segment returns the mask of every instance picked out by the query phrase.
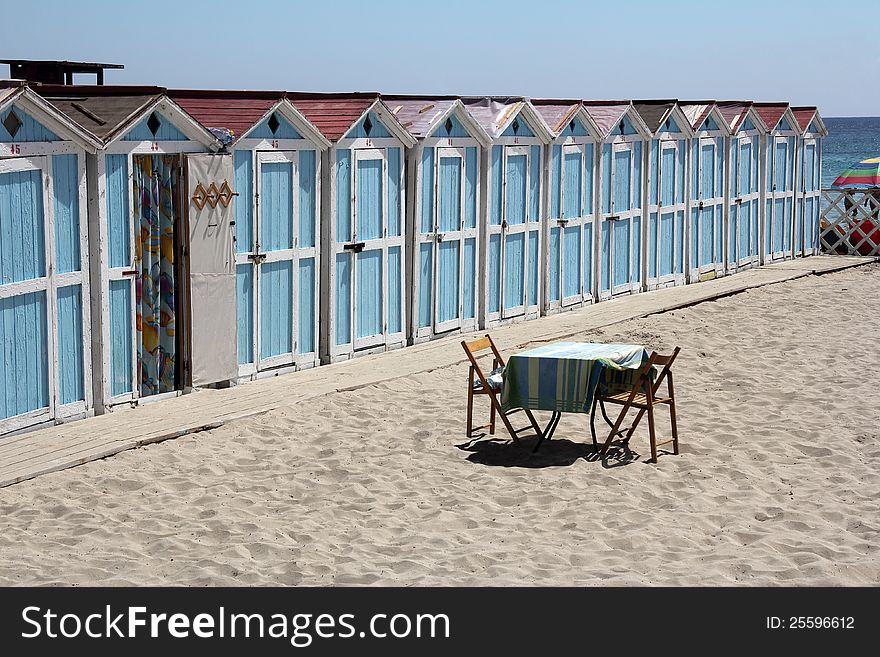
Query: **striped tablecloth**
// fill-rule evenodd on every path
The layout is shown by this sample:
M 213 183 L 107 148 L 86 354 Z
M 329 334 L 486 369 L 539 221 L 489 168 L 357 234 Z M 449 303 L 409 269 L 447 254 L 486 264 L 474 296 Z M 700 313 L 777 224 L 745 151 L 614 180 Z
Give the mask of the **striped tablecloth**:
M 639 367 L 651 357 L 643 345 L 564 342 L 559 342 L 521 352 L 510 357 L 503 373 L 502 406 L 505 410 L 521 407 L 529 409 L 578 413 L 589 413 L 596 388 L 600 381 L 615 388 L 631 386 Z

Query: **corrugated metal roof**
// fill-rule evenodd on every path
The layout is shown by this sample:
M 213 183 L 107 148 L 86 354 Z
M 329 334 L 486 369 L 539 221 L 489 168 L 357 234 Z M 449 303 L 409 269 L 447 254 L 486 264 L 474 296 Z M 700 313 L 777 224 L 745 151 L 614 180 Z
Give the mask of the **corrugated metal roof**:
M 507 124 L 519 111 L 525 103 L 525 99 L 521 97 L 462 97 L 462 101 L 473 117 L 493 139 L 499 137 L 504 130 Z
M 708 116 L 715 105 L 715 101 L 686 101 L 684 102 L 679 102 L 679 106 L 693 129 L 697 130 L 702 124 Z
M 817 112 L 817 107 L 793 107 L 792 111 L 802 131 L 806 131 Z
M 641 100 L 632 102 L 634 108 L 648 128 L 653 136 L 658 130 L 669 112 L 674 106 L 676 101 L 672 99 L 667 99 L 663 100 Z
M 629 101 L 582 101 L 587 112 L 593 120 L 603 136 L 609 134 L 612 129 L 616 126 L 626 112 L 630 105 Z
M 434 98 L 426 97 L 382 96 L 385 103 L 398 120 L 409 133 L 418 138 L 427 137 L 436 127 L 441 117 L 445 115 L 455 104 L 457 98 L 451 97 Z
M 169 90 L 168 95 L 194 118 L 207 128 L 223 129 L 230 130 L 235 138 L 245 134 L 274 106 L 284 97 L 285 93 L 280 91 L 260 92 L 238 91 Z
M 720 101 L 715 104 L 727 123 L 732 133 L 736 132 L 744 120 L 748 112 L 752 105 L 751 101 Z
M 163 95 L 164 89 L 153 87 L 131 87 L 87 86 L 72 85 L 68 86 L 33 86 L 34 91 L 48 101 L 69 118 L 105 142 L 130 121 Z
M 774 130 L 779 123 L 785 111 L 788 107 L 788 103 L 754 103 L 753 105 L 756 111 L 770 131 Z
M 570 122 L 581 106 L 580 101 L 566 100 L 536 99 L 532 99 L 531 102 L 540 116 L 555 137 L 564 130 Z
M 379 97 L 378 93 L 328 94 L 309 94 L 289 93 L 288 98 L 292 103 L 329 141 L 334 142 L 342 138 L 360 117 Z

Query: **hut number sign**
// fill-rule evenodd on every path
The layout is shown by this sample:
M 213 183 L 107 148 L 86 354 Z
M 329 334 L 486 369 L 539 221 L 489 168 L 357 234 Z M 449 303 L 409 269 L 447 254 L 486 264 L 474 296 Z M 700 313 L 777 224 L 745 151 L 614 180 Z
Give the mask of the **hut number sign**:
M 21 155 L 21 144 L 2 144 L 3 148 L 2 150 L 7 152 L 2 154 L 12 156 Z

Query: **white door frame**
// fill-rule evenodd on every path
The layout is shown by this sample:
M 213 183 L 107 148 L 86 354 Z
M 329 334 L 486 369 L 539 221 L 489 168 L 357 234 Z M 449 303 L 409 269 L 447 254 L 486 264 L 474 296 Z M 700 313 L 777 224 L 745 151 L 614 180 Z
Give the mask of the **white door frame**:
M 789 141 L 790 137 L 777 134 L 768 136 L 768 146 L 770 150 L 768 161 L 770 168 L 770 187 L 767 197 L 770 202 L 770 221 L 764 221 L 770 233 L 769 238 L 770 250 L 763 255 L 773 261 L 786 258 L 792 255 L 791 233 L 793 226 L 791 221 L 785 222 L 784 210 L 782 227 L 783 235 L 782 251 L 774 251 L 775 226 L 777 200 L 782 199 L 784 204 L 790 203 L 792 215 L 795 211 L 794 202 L 794 184 L 789 185 L 789 181 L 794 179 L 794 172 L 789 170 L 789 166 L 793 166 L 795 155 L 791 150 Z M 777 190 L 777 178 L 779 162 L 777 162 L 777 148 L 779 144 L 785 144 L 785 158 L 783 176 L 783 185 L 785 189 Z M 787 231 L 789 235 L 789 242 L 787 250 L 785 243 L 785 235 Z M 768 251 L 765 247 L 768 241 L 765 235 L 763 250 Z
M 594 225 L 593 201 L 586 203 L 586 190 L 593 187 L 593 176 L 588 176 L 586 170 L 587 158 L 586 145 L 593 145 L 593 157 L 595 157 L 595 146 L 592 141 L 583 138 L 573 143 L 563 143 L 560 154 L 560 196 L 559 209 L 561 218 L 556 221 L 559 228 L 559 283 L 560 299 L 559 303 L 563 308 L 581 303 L 592 298 L 592 290 L 584 287 L 584 254 L 587 249 L 593 250 L 593 242 L 586 244 L 584 236 L 586 227 Z M 573 152 L 579 153 L 581 158 L 580 212 L 574 217 L 567 216 L 565 212 L 565 154 Z M 579 248 L 579 257 L 578 270 L 580 274 L 577 294 L 565 297 L 566 276 L 563 264 L 565 251 L 566 229 L 577 228 Z M 591 169 L 595 175 L 595 165 Z
M 817 225 L 819 212 L 817 207 L 821 194 L 821 187 L 819 183 L 821 172 L 818 166 L 818 140 L 811 136 L 805 136 L 800 141 L 800 167 L 798 188 L 800 192 L 799 206 L 803 220 L 803 226 L 800 245 L 792 245 L 797 255 L 813 255 L 817 252 L 815 248 L 808 248 L 806 229 L 808 224 L 807 209 L 807 200 L 812 199 Z M 812 189 L 807 189 L 806 182 L 806 154 L 809 147 L 813 149 Z
M 658 142 L 657 179 L 650 183 L 656 190 L 657 204 L 649 204 L 648 215 L 656 213 L 657 218 L 655 240 L 657 247 L 655 256 L 656 287 L 664 287 L 684 283 L 685 275 L 683 271 L 679 273 L 675 271 L 678 261 L 684 262 L 684 255 L 681 251 L 685 245 L 684 235 L 679 235 L 678 217 L 680 212 L 683 219 L 682 229 L 687 219 L 686 212 L 685 189 L 679 189 L 680 183 L 684 184 L 684 177 L 679 181 L 679 168 L 685 166 L 686 155 L 680 147 L 679 141 L 684 141 L 684 135 L 677 138 L 660 138 Z M 672 238 L 673 242 L 672 265 L 672 273 L 661 274 L 661 235 L 662 215 L 672 212 Z M 672 171 L 667 174 L 672 176 L 673 184 L 673 204 L 663 205 L 663 182 L 667 173 L 663 165 L 664 159 L 664 151 L 674 150 L 674 159 Z
M 635 228 L 633 224 L 634 218 L 642 216 L 642 208 L 634 208 L 634 201 L 636 185 L 641 185 L 641 180 L 635 181 L 635 157 L 634 140 L 617 140 L 612 143 L 610 163 L 610 214 L 602 216 L 602 221 L 609 221 L 609 288 L 606 292 L 601 290 L 601 245 L 600 250 L 599 280 L 600 298 L 605 299 L 620 294 L 638 291 L 640 283 L 638 279 L 633 283 L 634 241 Z M 629 282 L 624 284 L 615 286 L 614 279 L 614 233 L 619 220 L 629 219 L 630 223 L 629 256 Z M 630 154 L 629 176 L 630 180 L 629 189 L 629 209 L 618 212 L 615 201 L 615 192 L 616 172 L 614 163 L 616 154 L 627 150 Z M 644 157 L 645 141 L 637 140 L 642 142 L 642 152 L 640 156 Z
M 530 146 L 505 146 L 503 150 L 502 163 L 502 211 L 500 259 L 500 266 L 501 278 L 499 287 L 500 301 L 500 314 L 503 319 L 524 315 L 526 312 L 529 282 L 529 236 L 531 219 L 530 214 L 531 197 L 530 180 L 532 167 Z M 505 284 L 506 280 L 507 246 L 508 238 L 518 234 L 523 234 L 523 295 L 521 304 L 509 308 L 505 306 Z M 524 182 L 524 222 L 511 225 L 507 220 L 508 214 L 507 198 L 508 178 L 507 160 L 509 156 L 525 156 L 526 160 Z
M 732 147 L 728 164 L 733 185 L 729 212 L 732 216 L 734 207 L 737 207 L 737 229 L 735 235 L 730 229 L 730 222 L 728 222 L 727 236 L 728 244 L 733 244 L 735 257 L 732 263 L 729 258 L 730 247 L 725 250 L 728 272 L 759 264 L 762 247 L 760 239 L 762 209 L 760 202 L 760 135 L 755 131 L 737 135 L 731 138 Z M 740 236 L 742 218 L 741 209 L 746 206 L 750 206 L 749 215 L 749 245 L 757 244 L 756 253 L 743 253 L 740 247 L 741 243 Z M 748 167 L 748 181 L 744 181 L 742 176 L 743 152 L 747 146 L 749 150 Z M 736 167 L 734 171 L 734 151 L 736 155 Z M 747 187 L 749 192 L 743 191 Z
M 722 254 L 717 253 L 718 234 L 722 229 L 722 224 L 724 200 L 724 188 L 723 171 L 718 170 L 718 143 L 714 137 L 699 137 L 697 151 L 697 169 L 698 173 L 697 180 L 696 199 L 697 219 L 696 223 L 697 233 L 693 238 L 696 242 L 697 262 L 692 264 L 691 269 L 698 275 L 713 271 L 719 272 L 723 265 L 724 259 Z M 713 223 L 711 241 L 711 246 L 714 256 L 709 264 L 702 264 L 701 252 L 702 242 L 702 210 L 709 205 L 713 207 Z M 712 160 L 710 166 L 713 183 L 714 196 L 707 198 L 703 198 L 703 183 L 706 166 L 703 155 L 703 146 L 712 145 Z M 722 215 L 719 219 L 719 209 Z

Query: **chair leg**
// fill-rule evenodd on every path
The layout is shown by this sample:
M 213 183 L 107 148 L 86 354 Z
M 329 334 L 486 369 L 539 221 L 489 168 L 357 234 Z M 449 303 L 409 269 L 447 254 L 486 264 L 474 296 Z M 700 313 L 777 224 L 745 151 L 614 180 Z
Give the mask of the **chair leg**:
M 473 386 L 471 381 L 470 383 L 468 392 L 467 411 L 467 429 L 466 436 L 471 439 L 473 432 L 473 422 L 472 418 L 473 414 Z
M 536 435 L 539 439 L 543 436 L 543 432 L 540 428 L 535 418 L 532 413 L 529 409 L 523 409 L 529 420 L 534 430 Z
M 671 423 L 671 428 L 673 440 L 673 452 L 675 455 L 679 455 L 679 445 L 677 429 L 676 412 L 674 400 L 670 400 L 669 406 Z
M 645 409 L 640 409 L 634 420 L 632 425 L 627 432 L 624 441 L 625 444 L 628 444 L 638 425 L 645 413 Z
M 489 429 L 490 435 L 495 435 L 496 417 L 496 410 L 495 406 L 490 397 L 490 425 Z
M 628 402 L 622 409 L 613 427 L 601 449 L 601 453 L 605 453 L 610 445 L 614 436 L 620 433 L 619 429 L 630 407 Z
M 647 411 L 648 419 L 651 454 L 651 458 L 652 462 L 657 463 L 656 436 L 655 432 L 654 411 L 653 407 L 649 399 Z

